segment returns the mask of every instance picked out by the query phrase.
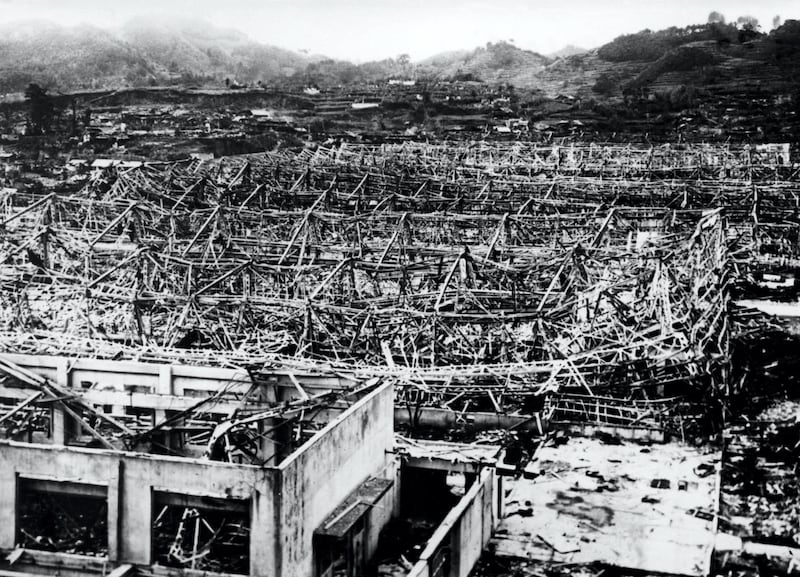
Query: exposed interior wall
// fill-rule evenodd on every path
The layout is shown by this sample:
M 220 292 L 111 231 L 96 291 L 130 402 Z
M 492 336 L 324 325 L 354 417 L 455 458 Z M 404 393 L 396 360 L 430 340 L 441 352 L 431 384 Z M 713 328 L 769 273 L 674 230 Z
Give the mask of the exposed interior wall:
M 435 566 L 439 566 L 443 556 L 449 556 L 449 561 L 443 565 L 449 567 L 449 571 L 444 573 L 439 577 L 467 577 L 480 557 L 485 546 L 491 537 L 495 521 L 498 517 L 496 493 L 498 480 L 493 469 L 484 469 L 473 485 L 440 525 L 430 539 L 418 562 L 414 565 L 408 577 L 431 577 Z
M 212 367 L 88 359 L 73 359 L 59 356 L 4 354 L 4 358 L 60 386 L 77 391 L 85 402 L 97 406 L 114 415 L 122 414 L 129 408 L 153 410 L 155 420 L 164 420 L 166 411 L 182 411 L 194 406 L 200 398 L 209 396 L 221 390 L 226 390 L 232 394 L 216 404 L 215 410 L 222 414 L 228 414 L 238 406 L 238 400 L 234 400 L 233 394 L 243 395 L 251 388 L 252 382 L 248 373 L 243 370 Z M 32 394 L 32 389 L 19 389 L 0 385 L 0 397 L 23 399 Z M 56 435 L 51 439 L 37 439 L 38 442 L 51 442 L 62 445 L 64 441 L 61 435 Z
M 80 389 L 91 387 L 103 390 L 126 390 L 126 386 L 137 386 L 139 392 L 147 392 L 156 394 L 196 396 L 202 394 L 213 394 L 222 387 L 235 383 L 240 383 L 240 388 L 247 390 L 251 383 L 250 377 L 246 371 L 214 367 L 89 359 L 71 359 L 59 356 L 27 355 L 5 353 L 4 357 L 21 366 L 60 385 Z
M 147 565 L 152 562 L 151 539 L 152 491 L 222 498 L 250 499 L 251 506 L 251 534 L 250 563 L 252 575 L 311 575 L 313 571 L 313 532 L 339 503 L 370 476 L 398 480 L 395 459 L 387 453 L 393 448 L 393 388 L 384 384 L 336 416 L 332 422 L 277 467 L 250 467 L 202 460 L 59 446 L 0 442 L 0 462 L 9 464 L 0 471 L 0 518 L 16 519 L 15 492 L 18 476 L 106 486 L 108 493 L 109 560 Z M 105 386 L 137 385 L 154 387 L 156 396 L 185 392 L 180 378 L 190 379 L 194 388 L 199 384 L 213 386 L 215 380 L 235 375 L 211 373 L 183 374 L 183 367 L 107 362 L 99 367 L 74 367 L 64 359 L 37 357 L 25 360 L 28 367 L 62 385 L 80 388 L 80 381 L 87 378 L 109 379 Z M 397 481 L 368 513 L 367 553 L 371 554 L 376 548 L 380 530 L 396 512 L 399 485 Z M 15 547 L 15 528 L 13 522 L 0 527 L 0 550 Z M 341 410 L 329 409 L 330 416 Z
M 386 383 L 359 401 L 292 455 L 279 465 L 281 503 L 278 515 L 281 534 L 279 550 L 281 577 L 307 577 L 314 572 L 313 532 L 333 510 L 342 501 L 369 476 L 393 478 L 394 468 L 391 457 L 387 452 L 393 447 L 393 386 Z
M 367 554 L 370 559 L 377 550 L 381 531 L 389 522 L 393 518 L 399 517 L 400 513 L 400 465 L 398 461 L 394 459 L 389 459 L 384 473 L 381 477 L 393 480 L 393 484 L 386 493 L 370 510 L 368 517 L 369 532 L 367 536 Z
M 251 541 L 250 546 L 251 574 L 273 574 L 275 542 L 274 505 L 273 493 L 277 470 L 196 460 L 45 445 L 31 445 L 2 441 L 0 447 L 0 517 L 10 522 L 0 523 L 0 550 L 15 547 L 16 489 L 18 477 L 53 480 L 106 486 L 108 491 L 109 560 L 147 565 L 151 563 L 152 494 L 154 490 L 190 495 L 251 500 Z
M 224 387 L 233 392 L 244 394 L 253 382 L 246 370 L 204 366 L 91 359 L 72 359 L 61 356 L 33 355 L 3 353 L 4 357 L 18 365 L 63 386 L 79 389 L 86 400 L 97 404 L 124 405 L 181 410 L 195 403 L 198 397 L 214 394 Z M 304 394 L 311 395 L 354 387 L 355 382 L 342 376 L 277 372 L 259 377 L 274 389 L 274 402 L 284 402 L 301 398 Z M 178 397 L 169 400 L 169 406 L 157 397 Z

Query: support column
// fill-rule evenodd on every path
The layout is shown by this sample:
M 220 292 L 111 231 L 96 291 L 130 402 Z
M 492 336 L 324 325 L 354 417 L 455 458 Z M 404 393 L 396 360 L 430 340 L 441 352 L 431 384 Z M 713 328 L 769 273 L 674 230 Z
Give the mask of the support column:
M 15 545 L 16 513 L 17 492 L 16 471 L 9 463 L 0 468 L 0 519 L 4 520 L 0 525 L 0 549 L 13 549 Z M 6 446 L 5 451 L 9 450 Z
M 52 406 L 51 419 L 51 431 L 53 444 L 56 445 L 63 446 L 67 444 L 68 436 L 68 422 L 70 418 L 58 404 Z
M 172 369 L 172 365 L 159 365 L 159 377 L 157 393 L 161 395 L 175 395 L 174 391 Z
M 123 495 L 122 479 L 124 475 L 124 462 L 120 460 L 116 471 L 108 480 L 107 506 L 108 548 L 108 556 L 110 561 L 115 562 L 121 558 L 121 506 Z
M 281 492 L 280 471 L 264 471 L 263 479 L 254 490 L 251 502 L 250 574 L 251 575 L 263 575 L 280 576 L 280 534 L 281 530 L 280 517 L 280 504 Z
M 118 510 L 116 522 L 118 529 L 117 549 L 119 553 L 118 561 L 145 565 L 149 565 L 152 561 L 151 557 L 152 487 L 149 481 L 150 464 L 134 461 L 127 463 L 122 460 L 117 487 L 117 496 Z
M 159 377 L 156 392 L 158 394 L 168 396 L 174 395 L 173 367 L 170 365 L 159 365 Z M 180 446 L 181 442 L 176 442 L 175 435 L 172 431 L 164 431 L 164 444 L 167 448 L 172 449 Z M 156 424 L 162 422 L 166 419 L 166 411 L 157 409 L 154 413 L 154 421 Z
M 270 466 L 277 466 L 281 460 L 281 447 L 284 434 L 284 427 L 279 426 L 282 420 L 278 418 L 270 418 L 259 421 L 258 430 L 262 435 L 259 448 L 261 456 L 265 459 L 270 459 L 267 463 Z
M 71 417 L 65 413 L 58 403 L 52 406 L 51 421 L 51 429 L 53 444 L 62 446 L 66 445 L 69 438 Z M 70 375 L 68 359 L 64 358 L 58 358 L 56 365 L 56 384 L 63 388 L 70 389 Z

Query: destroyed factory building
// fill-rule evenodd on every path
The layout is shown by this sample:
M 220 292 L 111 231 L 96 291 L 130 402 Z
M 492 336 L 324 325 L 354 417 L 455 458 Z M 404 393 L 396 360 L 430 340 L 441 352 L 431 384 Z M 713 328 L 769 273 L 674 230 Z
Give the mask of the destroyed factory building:
M 725 464 L 755 429 L 738 427 L 752 387 L 763 385 L 770 354 L 786 333 L 756 297 L 792 284 L 798 249 L 798 172 L 787 146 L 682 145 L 626 146 L 408 142 L 382 145 L 353 144 L 178 162 L 95 163 L 77 185 L 2 191 L 0 247 L 0 575 L 187 575 L 465 577 L 501 562 L 613 566 L 622 570 L 697 576 L 709 574 L 719 552 L 744 556 L 769 544 L 742 495 L 724 475 Z

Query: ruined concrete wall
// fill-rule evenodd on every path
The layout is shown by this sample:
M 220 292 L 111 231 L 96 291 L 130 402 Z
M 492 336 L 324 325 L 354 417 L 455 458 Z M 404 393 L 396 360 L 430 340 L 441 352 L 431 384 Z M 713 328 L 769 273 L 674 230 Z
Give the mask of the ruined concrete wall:
M 85 389 L 81 383 L 89 383 L 92 387 L 103 391 L 122 390 L 131 385 L 147 389 L 153 394 L 187 396 L 216 393 L 221 387 L 232 386 L 247 391 L 252 382 L 248 371 L 218 367 L 124 361 L 114 361 L 95 359 L 72 359 L 60 356 L 34 355 L 4 353 L 5 358 L 35 373 L 63 386 Z M 356 382 L 341 375 L 292 374 L 309 395 L 335 390 L 339 390 L 353 387 Z M 265 377 L 266 382 L 273 384 L 278 388 L 278 402 L 301 398 L 290 374 L 277 371 Z
M 453 577 L 467 577 L 479 559 L 486 544 L 491 537 L 495 517 L 493 508 L 494 494 L 494 470 L 490 469 L 484 472 L 473 487 L 475 496 L 470 505 L 464 509 L 455 537 L 458 543 L 456 559 L 458 561 L 453 563 Z
M 429 541 L 419 560 L 411 570 L 409 577 L 430 577 L 433 563 L 442 555 L 448 555 L 447 551 L 449 547 L 450 571 L 445 577 L 467 577 L 480 557 L 484 547 L 491 537 L 495 521 L 498 517 L 496 493 L 497 478 L 493 469 L 485 469 L 466 494 L 451 511 L 437 529 Z
M 354 405 L 279 466 L 281 473 L 281 499 L 279 515 L 281 536 L 280 559 L 280 577 L 307 577 L 314 574 L 313 541 L 313 532 L 339 503 L 370 476 L 393 478 L 394 470 L 387 452 L 393 447 L 393 386 L 387 384 L 374 391 Z
M 400 461 L 393 459 L 389 459 L 384 473 L 381 477 L 394 480 L 394 484 L 390 487 L 384 496 L 370 509 L 368 516 L 369 532 L 367 536 L 367 551 L 370 558 L 378 548 L 381 529 L 385 527 L 391 519 L 399 517 L 400 513 Z
M 107 486 L 108 492 L 109 558 L 113 560 L 143 564 L 151 564 L 151 545 L 152 491 L 159 491 L 224 498 L 251 499 L 251 574 L 274 574 L 275 548 L 274 486 L 276 470 L 205 461 L 136 454 L 40 445 L 30 445 L 0 441 L 0 519 L 9 520 L 0 524 L 0 549 L 13 548 L 15 544 L 16 490 L 18 477 L 44 479 Z
M 125 390 L 126 385 L 148 388 L 150 393 L 166 395 L 203 394 L 213 394 L 221 388 L 235 383 L 245 390 L 251 385 L 251 379 L 247 371 L 214 367 L 133 362 L 129 361 L 112 361 L 93 359 L 72 359 L 56 356 L 10 354 L 5 352 L 4 357 L 21 366 L 62 386 L 83 389 L 82 383 L 87 383 L 91 386 L 103 390 Z

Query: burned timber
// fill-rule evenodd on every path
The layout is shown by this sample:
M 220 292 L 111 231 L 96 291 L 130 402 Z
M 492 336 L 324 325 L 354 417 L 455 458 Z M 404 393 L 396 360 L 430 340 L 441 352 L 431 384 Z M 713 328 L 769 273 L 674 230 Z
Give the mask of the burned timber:
M 625 145 L 570 139 L 547 143 L 406 138 L 375 144 L 332 139 L 268 152 L 171 159 L 93 158 L 67 165 L 68 177 L 3 188 L 0 206 L 0 502 L 1 575 L 458 575 L 638 572 L 701 576 L 716 571 L 794 570 L 799 515 L 794 467 L 798 409 L 791 395 L 795 349 L 800 181 L 796 150 L 787 144 L 678 143 Z

